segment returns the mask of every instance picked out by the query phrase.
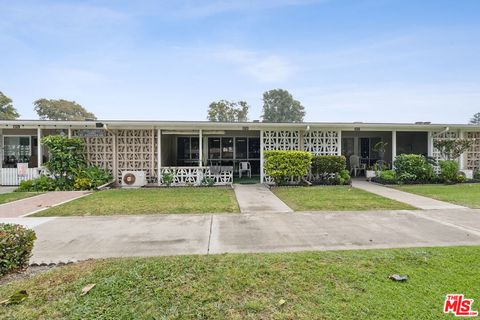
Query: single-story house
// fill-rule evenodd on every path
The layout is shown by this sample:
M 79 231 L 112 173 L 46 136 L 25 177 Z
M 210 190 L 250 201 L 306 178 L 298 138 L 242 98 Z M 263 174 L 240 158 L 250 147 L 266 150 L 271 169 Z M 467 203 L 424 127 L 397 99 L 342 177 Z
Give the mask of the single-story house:
M 260 181 L 269 181 L 263 170 L 264 150 L 304 150 L 316 155 L 345 155 L 348 159 L 355 154 L 367 165 L 371 165 L 380 159 L 391 164 L 396 155 L 404 153 L 421 154 L 439 159 L 440 155 L 433 145 L 434 139 L 465 138 L 476 139 L 473 147 L 463 154 L 459 160 L 462 169 L 480 170 L 480 126 L 468 124 L 433 124 L 428 122 L 406 123 L 338 123 L 316 122 L 294 123 L 274 123 L 252 122 L 232 123 L 197 121 L 111 121 L 104 120 L 80 121 L 15 120 L 11 121 L 0 121 L 0 148 L 2 153 L 1 172 L 1 185 L 17 185 L 21 179 L 31 178 L 38 175 L 39 169 L 48 159 L 48 151 L 41 145 L 41 136 L 57 134 L 84 139 L 86 144 L 85 154 L 89 162 L 111 171 L 116 181 L 121 182 L 123 171 L 144 171 L 148 182 L 154 184 L 161 183 L 164 172 L 172 172 L 175 176 L 174 184 L 197 184 L 202 177 L 208 176 L 215 179 L 216 184 L 230 184 L 237 173 L 241 162 L 248 162 L 253 175 L 258 175 Z M 386 149 L 381 156 L 374 146 L 380 141 L 386 142 Z M 23 162 L 21 175 L 18 164 Z

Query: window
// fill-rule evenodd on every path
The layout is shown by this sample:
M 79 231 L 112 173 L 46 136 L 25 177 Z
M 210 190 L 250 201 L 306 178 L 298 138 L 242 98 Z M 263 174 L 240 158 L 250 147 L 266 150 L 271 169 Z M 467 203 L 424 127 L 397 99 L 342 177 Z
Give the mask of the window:
M 221 150 L 220 148 L 221 142 L 220 138 L 209 138 L 208 141 L 208 147 L 209 153 L 208 151 L 209 159 L 220 159 L 221 157 Z
M 17 163 L 28 163 L 30 160 L 32 155 L 31 150 L 30 136 L 4 136 L 4 167 L 15 167 Z
M 231 138 L 223 138 L 221 139 L 222 145 L 221 144 L 222 152 L 222 159 L 233 159 L 234 152 L 233 151 L 234 147 L 233 141 L 234 139 L 230 137 Z
M 199 160 L 199 141 L 198 137 L 178 137 L 177 144 L 177 156 L 178 160 L 182 165 L 186 165 L 191 164 L 195 161 L 192 160 Z
M 235 154 L 236 159 L 247 159 L 248 156 L 247 151 L 247 138 L 236 138 L 235 141 L 235 150 L 236 156 Z
M 251 159 L 259 159 L 260 157 L 260 138 L 249 138 L 248 141 L 248 158 Z
M 360 154 L 362 158 L 369 158 L 370 154 L 370 139 L 368 138 L 360 138 Z

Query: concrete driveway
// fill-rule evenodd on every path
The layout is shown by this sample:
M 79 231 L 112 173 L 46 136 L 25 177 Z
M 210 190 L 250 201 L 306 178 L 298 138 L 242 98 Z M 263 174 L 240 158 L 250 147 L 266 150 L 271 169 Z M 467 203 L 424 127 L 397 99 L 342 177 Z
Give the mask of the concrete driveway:
M 395 211 L 347 212 L 313 212 L 274 214 L 174 215 L 95 217 L 29 218 L 1 219 L 0 222 L 24 223 L 36 230 L 37 238 L 31 263 L 44 263 L 73 261 L 91 258 L 196 254 L 213 254 L 229 252 L 275 252 L 315 250 L 390 248 L 403 247 L 480 245 L 480 210 L 464 209 L 451 210 Z

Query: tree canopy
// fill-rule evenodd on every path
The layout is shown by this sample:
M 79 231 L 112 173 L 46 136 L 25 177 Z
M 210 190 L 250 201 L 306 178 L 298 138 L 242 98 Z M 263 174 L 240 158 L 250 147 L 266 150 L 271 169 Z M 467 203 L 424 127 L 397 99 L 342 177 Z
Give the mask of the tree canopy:
M 5 95 L 0 90 L 0 120 L 13 120 L 17 119 L 20 115 L 14 107 L 10 98 Z
M 480 125 L 480 112 L 479 112 L 475 114 L 474 114 L 470 121 L 471 124 L 476 124 Z
M 209 121 L 224 122 L 244 122 L 248 121 L 248 116 L 249 106 L 246 101 L 233 102 L 225 100 L 221 100 L 217 102 L 213 102 L 209 105 L 207 118 Z
M 93 113 L 89 112 L 79 104 L 75 102 L 61 99 L 57 100 L 51 99 L 46 99 L 42 98 L 34 102 L 34 109 L 38 115 L 41 120 L 77 120 L 96 119 L 96 117 Z
M 263 95 L 263 113 L 262 117 L 264 122 L 303 122 L 305 114 L 305 110 L 299 101 L 295 100 L 291 94 L 287 90 L 279 89 L 275 89 L 265 92 Z

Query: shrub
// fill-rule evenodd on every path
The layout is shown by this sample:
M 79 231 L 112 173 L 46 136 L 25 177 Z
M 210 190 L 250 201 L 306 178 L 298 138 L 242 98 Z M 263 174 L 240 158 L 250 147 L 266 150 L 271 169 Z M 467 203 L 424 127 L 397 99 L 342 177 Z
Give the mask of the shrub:
M 285 184 L 288 179 L 292 177 L 302 177 L 308 174 L 309 169 L 312 161 L 312 156 L 309 152 L 299 151 L 264 151 L 265 160 L 264 167 L 266 175 L 271 176 L 277 185 Z
M 317 156 L 313 156 L 312 163 L 312 174 L 316 175 L 320 175 L 324 177 L 330 175 L 339 173 L 346 168 L 346 159 L 344 156 L 330 155 L 319 155 Z
M 341 170 L 337 175 L 336 173 L 336 180 L 337 184 L 341 185 L 345 185 L 350 183 L 351 178 L 350 174 L 348 170 L 344 169 L 345 170 Z
M 459 171 L 459 164 L 457 161 L 453 160 L 441 160 L 443 161 L 439 161 L 439 163 L 441 175 L 442 180 L 446 183 L 453 183 L 457 182 L 457 179 Z
M 167 171 L 162 174 L 162 182 L 168 186 L 169 186 L 173 183 L 175 176 L 176 175 L 172 172 Z
M 477 180 L 480 180 L 480 170 L 478 170 L 474 172 L 473 178 Z
M 79 179 L 86 179 L 90 181 L 90 187 L 87 189 L 93 189 L 98 187 L 112 180 L 113 178 L 109 172 L 101 168 L 94 166 L 87 167 L 81 167 L 73 172 L 76 177 L 76 181 Z
M 413 174 L 407 172 L 405 172 L 401 174 L 399 176 L 397 172 L 397 177 L 398 181 L 402 182 L 403 183 L 407 182 L 414 181 L 416 180 L 416 176 L 417 175 Z
M 397 182 L 396 172 L 393 170 L 384 170 L 380 172 L 379 173 L 379 179 L 383 181 L 381 182 L 393 184 Z
M 466 179 L 465 175 L 459 174 L 456 179 L 457 182 L 459 183 L 463 183 L 467 180 Z
M 42 143 L 49 149 L 49 161 L 45 163 L 46 167 L 55 178 L 63 178 L 72 183 L 72 186 L 75 179 L 75 173 L 78 169 L 86 166 L 86 162 L 84 156 L 84 143 L 82 139 L 78 138 L 71 138 L 55 135 L 47 136 L 42 139 Z
M 41 176 L 39 177 L 31 180 L 27 180 L 21 181 L 19 186 L 16 190 L 16 191 L 21 192 L 41 192 L 59 190 L 57 186 L 57 181 L 54 179 L 47 176 Z
M 203 179 L 201 181 L 201 185 L 204 186 L 214 186 L 215 182 L 215 179 L 210 177 L 203 177 Z
M 25 267 L 28 263 L 36 236 L 34 231 L 15 224 L 0 224 L 0 277 L 10 271 Z
M 69 190 L 86 190 L 93 189 L 111 181 L 112 177 L 108 171 L 94 166 L 87 166 L 83 153 L 84 149 L 84 143 L 82 139 L 78 138 L 71 138 L 60 136 L 46 136 L 41 141 L 48 147 L 50 159 L 45 164 L 52 177 L 44 176 L 31 180 L 22 181 L 17 191 L 46 191 Z
M 415 154 L 401 154 L 395 158 L 394 163 L 395 168 L 398 179 L 404 182 L 409 181 L 429 181 L 433 179 L 435 175 L 433 167 L 427 160 L 424 156 Z

